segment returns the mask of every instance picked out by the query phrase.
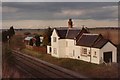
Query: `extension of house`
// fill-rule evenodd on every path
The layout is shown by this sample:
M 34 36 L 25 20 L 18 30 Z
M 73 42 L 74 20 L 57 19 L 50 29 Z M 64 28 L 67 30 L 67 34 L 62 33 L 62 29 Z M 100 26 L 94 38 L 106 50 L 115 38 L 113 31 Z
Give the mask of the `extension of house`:
M 73 27 L 73 24 L 71 18 L 68 22 L 68 29 L 65 29 L 55 28 L 52 33 L 51 38 L 51 45 L 48 45 L 47 48 L 47 53 L 54 57 L 61 58 L 69 58 L 81 60 L 97 64 L 113 62 L 117 62 L 117 49 L 115 45 L 109 40 L 104 38 L 101 34 L 91 34 L 87 29 L 83 27 L 81 30 Z

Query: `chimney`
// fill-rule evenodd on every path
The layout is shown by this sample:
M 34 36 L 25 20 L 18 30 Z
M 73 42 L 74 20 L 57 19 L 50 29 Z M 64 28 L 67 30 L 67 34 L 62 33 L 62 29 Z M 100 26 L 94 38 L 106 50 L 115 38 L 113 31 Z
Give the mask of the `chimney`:
M 73 24 L 72 19 L 69 19 L 68 23 L 68 27 L 71 28 L 73 27 Z

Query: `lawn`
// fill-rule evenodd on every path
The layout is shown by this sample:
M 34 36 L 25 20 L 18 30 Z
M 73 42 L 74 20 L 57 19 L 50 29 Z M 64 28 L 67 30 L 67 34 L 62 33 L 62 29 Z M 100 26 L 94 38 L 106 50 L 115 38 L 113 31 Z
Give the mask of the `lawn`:
M 110 78 L 116 78 L 118 73 L 117 63 L 116 65 L 115 63 L 110 66 L 111 65 L 107 65 L 107 66 L 103 64 L 98 65 L 86 62 L 79 60 L 72 59 L 66 58 L 57 58 L 50 56 L 52 55 L 41 53 L 42 52 L 38 52 L 28 49 L 24 49 L 20 51 L 22 51 L 22 52 L 27 54 L 38 58 L 45 61 L 49 62 L 53 64 L 55 64 L 62 67 L 75 71 L 86 76 L 94 78 L 107 78 L 105 77 Z

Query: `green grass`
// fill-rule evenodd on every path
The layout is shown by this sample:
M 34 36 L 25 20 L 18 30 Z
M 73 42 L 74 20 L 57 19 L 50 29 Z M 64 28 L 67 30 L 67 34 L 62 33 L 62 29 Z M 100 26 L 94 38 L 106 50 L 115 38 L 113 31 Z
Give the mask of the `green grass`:
M 91 63 L 79 60 L 66 58 L 56 58 L 51 56 L 51 55 L 40 52 L 38 52 L 28 49 L 24 49 L 21 51 L 32 56 L 36 57 L 40 59 L 51 63 L 65 68 L 75 71 L 81 74 L 85 75 L 89 77 L 93 77 L 97 78 L 95 77 L 99 78 L 104 77 L 102 78 L 109 77 L 107 78 L 112 77 L 116 77 L 117 75 L 117 66 L 113 65 L 111 66 L 107 66 L 103 64 L 98 65 L 96 64 Z
M 50 56 L 52 55 L 41 53 L 43 52 L 38 52 L 28 49 L 24 49 L 21 51 L 27 54 L 31 55 L 40 59 L 51 63 L 54 64 L 58 65 L 65 68 L 70 69 L 74 71 L 79 72 L 85 74 L 86 74 L 87 71 L 89 74 L 89 70 L 90 71 L 97 68 L 98 67 L 100 67 L 100 65 L 92 64 L 91 63 L 79 60 L 66 58 L 57 58 Z

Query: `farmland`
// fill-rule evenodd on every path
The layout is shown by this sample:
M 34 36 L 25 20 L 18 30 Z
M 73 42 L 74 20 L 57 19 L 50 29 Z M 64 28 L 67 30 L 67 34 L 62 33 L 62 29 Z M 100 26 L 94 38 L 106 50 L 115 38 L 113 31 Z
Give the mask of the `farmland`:
M 102 34 L 105 38 L 110 40 L 111 41 L 116 45 L 118 45 L 120 43 L 119 40 L 119 35 L 120 29 L 108 29 L 110 28 L 104 29 L 99 29 L 95 28 L 97 29 L 91 29 L 89 30 L 91 33 Z
M 102 34 L 105 38 L 110 40 L 111 41 L 116 45 L 120 44 L 119 39 L 118 35 L 119 36 L 120 29 L 118 28 L 88 28 L 88 30 L 90 33 L 97 34 Z M 16 30 L 16 35 L 24 35 L 25 32 L 30 32 L 32 34 L 37 34 L 35 33 L 42 35 L 46 34 L 45 33 L 45 30 L 47 29 L 25 29 L 21 30 Z

